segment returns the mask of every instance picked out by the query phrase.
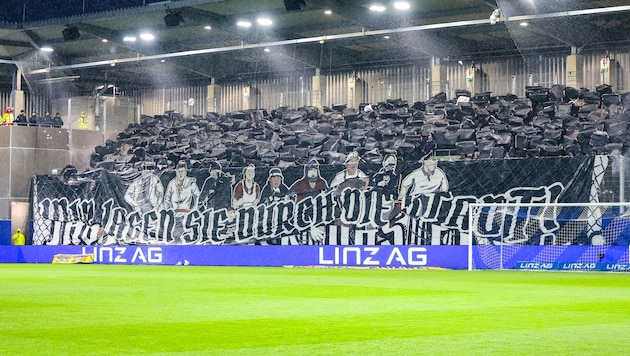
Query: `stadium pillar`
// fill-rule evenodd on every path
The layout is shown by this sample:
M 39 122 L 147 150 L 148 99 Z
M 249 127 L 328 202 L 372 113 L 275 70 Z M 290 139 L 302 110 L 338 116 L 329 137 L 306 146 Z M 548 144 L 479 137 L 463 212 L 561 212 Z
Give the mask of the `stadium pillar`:
M 360 103 L 363 101 L 363 83 L 361 79 L 354 76 L 348 79 L 348 97 L 347 108 L 358 108 Z
M 446 77 L 446 67 L 441 66 L 439 58 L 434 57 L 433 62 L 431 74 L 431 96 L 435 96 L 437 94 L 441 92 L 446 92 L 446 86 L 447 82 Z
M 207 110 L 210 112 L 214 112 L 219 113 L 220 108 L 221 96 L 221 86 L 214 84 L 212 84 L 207 87 L 208 96 L 207 97 Z
M 567 65 L 566 82 L 568 87 L 579 88 L 584 87 L 584 71 L 583 67 L 584 59 L 582 55 L 574 54 L 568 55 L 566 61 Z
M 323 88 L 325 84 L 325 76 L 316 75 L 312 77 L 312 105 L 322 110 L 323 108 L 323 104 L 322 100 L 323 96 Z
M 15 74 L 13 86 L 11 94 L 11 106 L 13 107 L 15 115 L 24 109 L 24 93 L 21 89 L 22 70 L 18 69 Z
M 258 108 L 258 97 L 259 97 L 257 88 L 248 85 L 243 88 L 243 90 L 242 95 L 243 93 L 242 102 L 243 110 L 256 109 Z
M 612 59 L 607 56 L 601 59 L 600 64 L 601 80 L 601 84 L 607 84 L 615 88 L 617 85 L 617 69 L 616 62 Z
M 25 109 L 24 106 L 24 92 L 21 90 L 13 90 L 11 94 L 11 99 L 12 105 L 14 108 L 14 112 L 16 116 L 20 113 L 20 111 Z
M 466 72 L 466 80 L 467 80 L 470 92 L 473 96 L 478 93 L 481 93 L 481 73 L 480 69 L 476 68 L 474 67 L 475 66 L 468 68 Z

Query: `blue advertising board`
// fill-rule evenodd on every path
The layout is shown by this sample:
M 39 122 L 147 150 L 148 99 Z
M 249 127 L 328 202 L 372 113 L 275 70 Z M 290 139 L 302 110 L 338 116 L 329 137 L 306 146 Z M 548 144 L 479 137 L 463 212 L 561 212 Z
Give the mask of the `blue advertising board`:
M 282 246 L 117 246 L 0 246 L 0 263 L 51 263 L 57 254 L 94 254 L 94 263 L 113 264 L 143 264 L 174 265 L 178 264 L 212 266 L 301 266 L 358 267 L 407 268 L 436 268 L 465 269 L 467 265 L 467 246 Z

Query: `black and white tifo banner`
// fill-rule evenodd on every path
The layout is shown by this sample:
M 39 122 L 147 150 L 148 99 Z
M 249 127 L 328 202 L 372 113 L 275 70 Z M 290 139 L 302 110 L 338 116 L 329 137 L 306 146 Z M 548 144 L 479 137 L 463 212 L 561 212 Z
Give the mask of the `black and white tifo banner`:
M 112 244 L 161 245 L 379 245 L 447 245 L 461 244 L 460 235 L 469 230 L 468 207 L 473 202 L 518 203 L 588 202 L 596 182 L 596 157 L 555 157 L 535 159 L 399 162 L 393 156 L 384 158 L 382 165 L 362 162 L 350 156 L 345 165 L 321 165 L 314 160 L 303 166 L 281 169 L 250 166 L 239 169 L 225 169 L 215 163 L 208 169 L 191 169 L 182 161 L 174 169 L 120 174 L 98 170 L 72 175 L 34 177 L 31 191 L 34 223 L 33 243 L 40 245 L 89 245 Z

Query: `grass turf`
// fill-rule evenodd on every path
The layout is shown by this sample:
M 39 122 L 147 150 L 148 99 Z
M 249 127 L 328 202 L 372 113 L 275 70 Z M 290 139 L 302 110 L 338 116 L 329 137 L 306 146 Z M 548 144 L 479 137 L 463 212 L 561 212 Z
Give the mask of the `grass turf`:
M 215 267 L 87 265 L 6 265 L 0 265 L 0 355 L 126 354 L 189 355 L 372 355 L 451 354 L 482 355 L 584 354 L 593 355 L 628 354 L 627 332 L 630 328 L 630 275 L 609 273 L 575 273 L 557 272 L 393 270 Z

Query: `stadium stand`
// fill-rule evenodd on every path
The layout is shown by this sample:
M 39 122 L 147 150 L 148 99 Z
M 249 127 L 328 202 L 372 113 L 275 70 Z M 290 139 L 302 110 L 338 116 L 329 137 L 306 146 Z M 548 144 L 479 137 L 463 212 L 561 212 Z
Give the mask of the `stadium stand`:
M 554 85 L 550 88 L 536 86 L 526 87 L 526 99 L 510 94 L 496 96 L 486 93 L 472 95 L 464 90 L 457 90 L 457 99 L 447 100 L 445 93 L 439 93 L 426 102 L 416 102 L 411 106 L 403 99 L 387 100 L 373 106 L 373 111 L 364 112 L 362 103 L 358 111 L 339 104 L 321 111 L 315 107 L 290 108 L 282 107 L 269 111 L 263 109 L 233 112 L 223 115 L 208 113 L 203 117 L 184 117 L 181 113 L 170 112 L 154 117 L 144 116 L 139 124 L 133 124 L 119 134 L 116 141 L 107 141 L 105 145 L 97 147 L 91 158 L 91 167 L 113 171 L 140 168 L 148 162 L 158 168 L 171 168 L 180 160 L 187 160 L 192 168 L 208 167 L 214 160 L 226 167 L 241 167 L 247 165 L 284 167 L 303 164 L 314 158 L 325 164 L 342 164 L 346 153 L 356 150 L 365 161 L 379 163 L 386 154 L 396 153 L 399 159 L 411 161 L 421 159 L 419 152 L 428 133 L 434 133 L 439 155 L 471 159 L 496 159 L 543 156 L 562 156 L 625 153 L 630 143 L 628 130 L 630 95 L 614 93 L 609 85 L 598 86 L 595 91 Z

